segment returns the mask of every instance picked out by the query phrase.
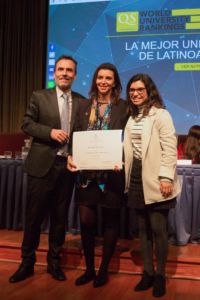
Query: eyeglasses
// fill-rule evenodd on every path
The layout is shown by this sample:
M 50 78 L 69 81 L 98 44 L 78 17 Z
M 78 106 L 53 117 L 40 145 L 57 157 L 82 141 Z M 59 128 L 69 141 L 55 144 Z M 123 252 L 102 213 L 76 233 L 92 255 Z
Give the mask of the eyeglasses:
M 145 93 L 143 92 L 147 89 L 145 88 L 141 88 L 143 87 L 135 89 L 134 88 L 130 88 L 129 90 L 129 94 L 134 94 L 134 92 L 137 92 L 139 94 Z

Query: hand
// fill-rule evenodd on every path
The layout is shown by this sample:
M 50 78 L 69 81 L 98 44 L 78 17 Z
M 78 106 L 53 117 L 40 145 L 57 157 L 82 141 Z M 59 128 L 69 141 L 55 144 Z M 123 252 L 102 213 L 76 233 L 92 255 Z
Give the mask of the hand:
M 116 172 L 120 172 L 121 168 L 120 170 L 119 166 L 115 165 L 114 168 L 115 173 Z
M 173 183 L 171 182 L 165 181 L 161 181 L 160 184 L 160 190 L 164 198 L 166 198 L 172 194 L 173 188 Z
M 68 154 L 67 165 L 67 169 L 72 172 L 74 172 L 78 171 L 78 170 L 77 166 L 73 163 L 73 157 L 69 155 Z
M 69 136 L 64 130 L 60 129 L 52 129 L 50 135 L 52 139 L 62 144 L 63 144 L 69 141 Z

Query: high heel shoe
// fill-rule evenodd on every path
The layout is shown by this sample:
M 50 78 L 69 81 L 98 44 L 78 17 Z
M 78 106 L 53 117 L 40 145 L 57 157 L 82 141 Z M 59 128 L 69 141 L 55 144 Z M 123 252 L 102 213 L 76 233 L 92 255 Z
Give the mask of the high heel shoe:
M 100 287 L 104 285 L 108 282 L 108 274 L 106 273 L 104 274 L 98 274 L 94 280 L 93 283 L 93 287 L 96 288 Z
M 153 283 L 153 296 L 156 297 L 163 297 L 161 296 L 165 295 L 166 291 L 166 281 L 165 277 L 159 274 L 156 274 L 155 279 Z
M 76 279 L 75 284 L 77 286 L 86 284 L 91 281 L 95 279 L 96 275 L 95 271 L 93 272 L 88 272 L 86 271 L 85 273 Z
M 137 291 L 144 291 L 148 289 L 153 286 L 154 281 L 154 277 L 153 275 L 149 275 L 148 273 L 144 271 L 144 275 L 143 273 L 142 278 L 136 286 L 135 286 L 134 290 Z

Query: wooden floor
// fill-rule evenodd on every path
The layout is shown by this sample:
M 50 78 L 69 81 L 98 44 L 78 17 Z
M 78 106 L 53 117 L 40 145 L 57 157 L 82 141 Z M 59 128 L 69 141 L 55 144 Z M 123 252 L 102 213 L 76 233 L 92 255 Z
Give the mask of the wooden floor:
M 94 289 L 91 283 L 77 288 L 74 284 L 74 279 L 81 274 L 81 270 L 66 270 L 66 273 L 68 280 L 64 282 L 58 282 L 54 280 L 45 272 L 45 268 L 41 266 L 36 266 L 34 276 L 22 282 L 14 284 L 8 283 L 8 278 L 17 268 L 17 263 L 8 263 L 0 262 L 0 300 L 16 300 L 20 299 L 27 300 L 40 300 L 44 299 L 53 300 L 118 300 L 148 300 L 155 299 L 152 295 L 152 289 L 144 292 L 134 292 L 133 287 L 138 281 L 140 277 L 137 275 L 115 274 L 111 274 L 109 278 L 109 282 L 104 286 L 100 288 Z M 200 294 L 200 281 L 196 281 L 176 279 L 169 279 L 167 282 L 167 294 L 161 298 L 164 300 L 199 300 Z
M 78 265 L 76 258 L 74 266 L 69 267 L 69 264 L 64 264 L 64 270 L 68 280 L 64 282 L 56 282 L 46 271 L 46 264 L 42 257 L 46 256 L 47 242 L 47 235 L 42 235 L 40 247 L 40 252 L 44 251 L 44 255 L 37 254 L 38 262 L 35 267 L 35 275 L 32 277 L 22 282 L 13 284 L 9 283 L 8 279 L 11 274 L 16 271 L 20 260 L 18 252 L 22 237 L 23 232 L 17 232 L 4 230 L 0 230 L 0 300 L 42 300 L 44 299 L 53 300 L 127 300 L 131 299 L 138 300 L 147 300 L 155 299 L 152 295 L 152 290 L 141 292 L 136 292 L 132 289 L 140 279 L 140 275 L 135 272 L 129 271 L 135 268 L 136 262 L 133 266 L 131 258 L 124 254 L 120 261 L 122 266 L 118 268 L 118 272 L 111 272 L 109 275 L 109 281 L 104 287 L 94 289 L 91 282 L 83 286 L 77 287 L 74 284 L 75 279 L 83 272 L 84 266 L 80 258 Z M 168 272 L 167 285 L 167 294 L 161 298 L 164 300 L 200 300 L 200 273 L 194 272 L 195 276 L 188 276 L 189 269 L 193 269 L 196 265 L 200 264 L 200 245 L 193 245 L 189 244 L 183 247 L 170 246 L 168 266 L 168 271 L 175 267 L 174 258 L 176 256 L 180 263 L 181 259 L 184 263 L 180 270 L 184 276 L 184 268 L 186 277 L 180 276 L 181 280 L 176 276 L 172 275 L 177 273 L 174 269 L 172 273 Z M 80 245 L 80 236 L 67 236 L 67 239 L 72 241 L 70 245 L 76 246 L 80 255 L 79 249 Z M 137 242 L 127 241 L 119 241 L 118 248 L 123 246 L 123 249 L 128 248 L 132 245 L 137 251 Z M 169 268 L 170 260 L 172 265 Z M 11 252 L 15 255 L 12 257 Z

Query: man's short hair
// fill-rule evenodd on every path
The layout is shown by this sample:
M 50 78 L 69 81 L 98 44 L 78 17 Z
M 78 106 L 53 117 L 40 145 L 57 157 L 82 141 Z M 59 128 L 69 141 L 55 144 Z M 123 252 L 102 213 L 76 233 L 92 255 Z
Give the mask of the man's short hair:
M 77 73 L 77 64 L 78 64 L 76 60 L 71 56 L 66 55 L 62 55 L 56 60 L 55 64 L 54 69 L 55 72 L 57 64 L 59 61 L 64 59 L 65 60 L 72 60 L 70 61 L 74 62 L 75 66 L 75 73 Z

